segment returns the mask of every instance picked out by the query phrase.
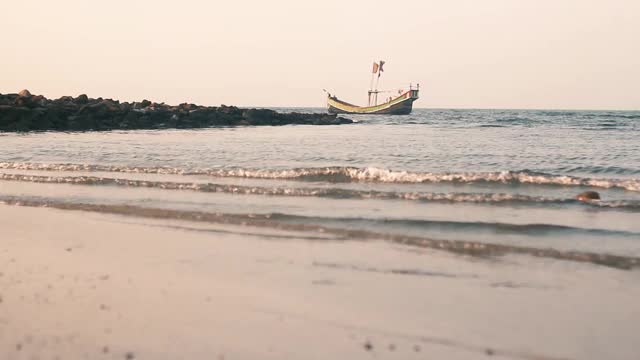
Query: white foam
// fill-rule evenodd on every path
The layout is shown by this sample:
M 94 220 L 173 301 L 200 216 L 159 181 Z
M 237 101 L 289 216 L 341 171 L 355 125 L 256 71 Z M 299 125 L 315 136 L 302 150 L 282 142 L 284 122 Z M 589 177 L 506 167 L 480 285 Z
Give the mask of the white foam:
M 397 171 L 374 167 L 359 168 L 355 167 L 330 167 L 286 169 L 253 169 L 233 168 L 211 169 L 185 169 L 169 167 L 137 167 L 106 165 L 61 164 L 15 163 L 10 162 L 0 162 L 0 169 L 29 170 L 56 171 L 67 171 L 141 173 L 187 175 L 206 175 L 218 177 L 233 177 L 267 179 L 312 180 L 334 182 L 351 181 L 393 183 L 471 183 L 486 182 L 493 183 L 574 186 L 601 188 L 617 188 L 640 192 L 640 179 L 585 178 L 565 175 L 557 175 L 525 171 L 473 172 L 444 173 Z

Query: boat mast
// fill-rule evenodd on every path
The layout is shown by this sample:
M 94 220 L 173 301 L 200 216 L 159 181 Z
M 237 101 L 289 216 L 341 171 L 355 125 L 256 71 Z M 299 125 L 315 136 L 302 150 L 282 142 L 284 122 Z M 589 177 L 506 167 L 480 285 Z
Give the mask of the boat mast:
M 379 66 L 374 66 L 374 69 L 377 70 L 378 75 L 375 84 L 375 88 L 373 92 L 374 94 L 374 106 L 377 105 L 378 95 L 378 85 L 381 74 L 383 71 L 383 66 L 386 62 L 382 60 L 380 60 L 378 64 L 374 63 L 374 64 Z
M 378 63 L 374 62 L 372 72 L 370 84 L 370 88 L 368 92 L 368 106 L 371 106 L 371 96 L 374 91 L 373 92 L 374 77 L 375 75 L 378 71 L 379 67 Z

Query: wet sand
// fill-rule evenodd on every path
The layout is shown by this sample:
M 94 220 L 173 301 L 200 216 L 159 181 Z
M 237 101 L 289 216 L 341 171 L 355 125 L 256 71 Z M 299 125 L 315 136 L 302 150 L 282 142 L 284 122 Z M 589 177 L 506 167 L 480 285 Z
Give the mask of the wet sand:
M 522 255 L 481 258 L 366 239 L 344 241 L 332 234 L 108 215 L 79 211 L 0 205 L 0 359 L 128 359 L 336 359 L 397 359 L 424 358 L 473 359 L 488 357 L 523 359 L 635 359 L 640 338 L 640 271 Z

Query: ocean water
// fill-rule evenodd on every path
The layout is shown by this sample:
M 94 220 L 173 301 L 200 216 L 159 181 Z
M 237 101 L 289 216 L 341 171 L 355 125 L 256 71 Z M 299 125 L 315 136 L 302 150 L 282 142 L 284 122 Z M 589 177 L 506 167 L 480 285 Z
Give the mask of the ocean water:
M 127 216 L 146 216 L 283 228 L 309 232 L 330 232 L 346 238 L 379 239 L 476 255 L 498 255 L 511 252 L 624 267 L 639 264 L 640 252 L 640 111 L 453 110 L 441 109 L 417 109 L 409 116 L 345 116 L 357 121 L 353 125 L 214 128 L 188 130 L 120 131 L 113 132 L 0 134 L 0 200 L 8 204 L 53 207 L 115 213 Z M 574 200 L 583 191 L 598 191 L 602 200 L 586 202 Z M 324 111 L 318 108 L 276 109 L 282 111 Z

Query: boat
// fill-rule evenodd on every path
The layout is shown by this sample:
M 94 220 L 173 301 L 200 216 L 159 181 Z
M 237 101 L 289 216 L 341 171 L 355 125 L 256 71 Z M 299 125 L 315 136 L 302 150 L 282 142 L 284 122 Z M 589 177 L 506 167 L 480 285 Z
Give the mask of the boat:
M 338 97 L 327 92 L 327 105 L 328 113 L 333 114 L 378 114 L 401 115 L 411 114 L 412 109 L 412 105 L 419 97 L 419 84 L 414 88 L 410 83 L 409 90 L 397 90 L 397 96 L 387 96 L 386 102 L 378 104 L 378 95 L 391 92 L 378 90 L 378 85 L 380 76 L 383 71 L 384 61 L 374 62 L 372 76 L 371 85 L 368 94 L 368 106 L 358 106 L 339 99 Z M 377 78 L 374 85 L 374 78 L 377 73 Z

